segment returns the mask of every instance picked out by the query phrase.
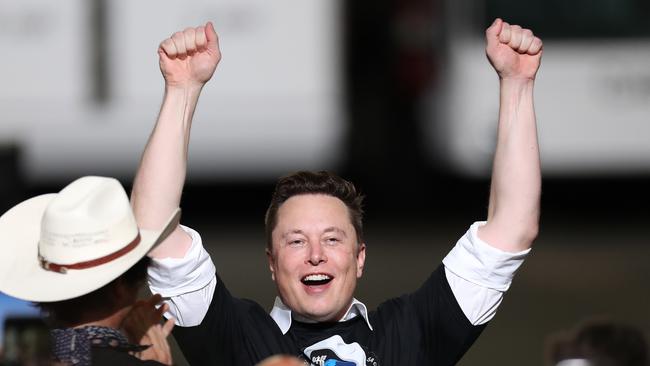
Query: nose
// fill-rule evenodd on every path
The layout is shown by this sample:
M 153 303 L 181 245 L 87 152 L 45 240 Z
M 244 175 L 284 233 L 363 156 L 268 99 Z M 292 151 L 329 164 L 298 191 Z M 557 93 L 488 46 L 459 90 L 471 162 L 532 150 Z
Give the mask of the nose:
M 313 241 L 309 247 L 308 259 L 307 259 L 306 263 L 310 263 L 312 265 L 316 266 L 323 262 L 327 262 L 327 257 L 320 242 L 321 241 Z

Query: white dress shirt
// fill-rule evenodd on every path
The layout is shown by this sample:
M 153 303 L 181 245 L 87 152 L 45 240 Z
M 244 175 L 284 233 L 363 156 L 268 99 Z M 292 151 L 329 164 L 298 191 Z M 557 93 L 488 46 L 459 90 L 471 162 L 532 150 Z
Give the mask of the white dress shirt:
M 447 280 L 463 312 L 471 323 L 475 325 L 484 324 L 494 317 L 497 309 L 514 276 L 530 249 L 516 253 L 509 253 L 491 246 L 480 239 L 477 234 L 478 227 L 485 222 L 475 222 L 466 232 L 443 260 Z M 192 244 L 184 258 L 154 259 L 148 271 L 151 292 L 161 294 L 170 306 L 167 316 L 173 316 L 176 320 L 176 324 L 182 326 L 194 326 L 200 324 L 208 309 L 217 284 L 216 269 L 208 253 L 203 247 L 200 235 L 193 229 L 181 226 L 192 237 Z M 270 314 L 284 334 L 289 330 L 293 316 L 290 309 L 277 296 Z M 340 321 L 345 321 L 361 315 L 372 331 L 372 326 L 369 321 L 367 307 L 357 299 L 353 299 L 353 303 Z

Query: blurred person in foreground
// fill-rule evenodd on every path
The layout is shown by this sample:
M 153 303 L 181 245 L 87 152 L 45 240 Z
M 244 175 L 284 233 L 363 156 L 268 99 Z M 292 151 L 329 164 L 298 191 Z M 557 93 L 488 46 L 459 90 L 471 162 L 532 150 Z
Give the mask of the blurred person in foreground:
M 546 358 L 548 366 L 649 366 L 648 343 L 641 329 L 629 325 L 603 320 L 591 320 L 568 332 L 563 332 L 552 335 L 547 342 Z
M 162 314 L 168 306 L 154 307 L 162 300 L 159 294 L 144 300 L 137 300 L 137 293 L 146 280 L 146 272 L 150 259 L 145 255 L 166 237 L 178 224 L 179 210 L 170 210 L 167 219 L 157 231 L 140 230 L 137 225 L 126 193 L 117 179 L 101 177 L 83 177 L 71 183 L 57 194 L 46 194 L 34 197 L 15 206 L 0 217 L 0 247 L 5 254 L 0 257 L 0 291 L 17 298 L 34 302 L 45 312 L 52 329 L 52 362 L 68 365 L 148 365 L 171 364 L 171 355 L 166 338 L 173 327 L 173 319 L 161 325 Z
M 276 355 L 268 358 L 256 365 L 259 366 L 305 366 L 305 362 L 293 356 L 283 355 Z
M 366 255 L 362 229 L 362 198 L 351 183 L 329 172 L 298 172 L 279 179 L 266 216 L 267 252 L 270 272 L 279 293 L 270 315 L 256 303 L 232 296 L 219 276 L 196 231 L 180 225 L 152 254 L 153 263 L 149 270 L 151 290 L 167 299 L 177 324 L 174 335 L 189 362 L 198 365 L 252 365 L 274 354 L 295 355 L 315 365 L 451 365 L 456 363 L 473 343 L 495 313 L 538 232 L 541 175 L 533 100 L 534 79 L 541 61 L 542 43 L 532 32 L 496 19 L 486 32 L 487 55 L 500 80 L 500 105 L 497 142 L 487 220 L 474 223 L 440 264 L 431 263 L 432 274 L 416 292 L 383 302 L 375 311 L 369 311 L 363 303 L 353 297 L 357 280 L 362 276 Z M 165 94 L 158 119 L 143 154 L 133 187 L 132 202 L 138 223 L 144 228 L 159 229 L 171 211 L 179 205 L 185 178 L 192 117 L 202 88 L 212 76 L 221 57 L 217 38 L 212 23 L 185 29 L 162 41 L 158 50 L 161 71 L 165 81 Z

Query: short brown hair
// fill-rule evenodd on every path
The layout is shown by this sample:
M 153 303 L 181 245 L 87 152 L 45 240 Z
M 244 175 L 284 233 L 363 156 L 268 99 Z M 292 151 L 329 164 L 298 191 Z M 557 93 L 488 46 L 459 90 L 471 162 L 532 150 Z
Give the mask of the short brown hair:
M 265 225 L 267 244 L 268 249 L 272 249 L 272 232 L 277 224 L 277 213 L 281 205 L 290 198 L 297 195 L 308 194 L 322 194 L 332 196 L 338 198 L 345 204 L 348 209 L 351 222 L 356 231 L 357 241 L 358 245 L 363 242 L 363 211 L 362 206 L 364 197 L 358 192 L 352 183 L 330 172 L 326 171 L 311 172 L 309 171 L 299 171 L 292 174 L 282 177 L 277 181 L 265 219 Z

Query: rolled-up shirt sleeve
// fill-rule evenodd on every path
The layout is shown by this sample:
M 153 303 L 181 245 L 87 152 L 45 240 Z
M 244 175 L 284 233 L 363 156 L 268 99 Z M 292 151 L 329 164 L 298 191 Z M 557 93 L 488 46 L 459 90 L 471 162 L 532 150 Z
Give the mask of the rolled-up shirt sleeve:
M 457 301 L 466 316 L 472 324 L 477 325 L 484 324 L 493 318 L 503 298 L 503 294 L 507 291 L 516 272 L 530 251 L 530 249 L 515 253 L 505 252 L 490 245 L 478 237 L 478 227 L 484 225 L 486 222 L 475 222 L 459 240 L 443 261 L 446 277 Z
M 209 255 L 203 246 L 200 235 L 194 230 L 188 227 L 182 226 L 180 227 L 192 237 L 191 247 L 183 258 L 170 258 L 158 259 L 152 258 L 152 262 L 148 270 L 148 282 L 151 292 L 160 294 L 169 305 L 169 311 L 165 313 L 165 317 L 174 317 L 176 325 L 183 326 L 195 326 L 200 324 L 206 314 L 213 296 L 217 281 L 216 276 L 216 269 Z

